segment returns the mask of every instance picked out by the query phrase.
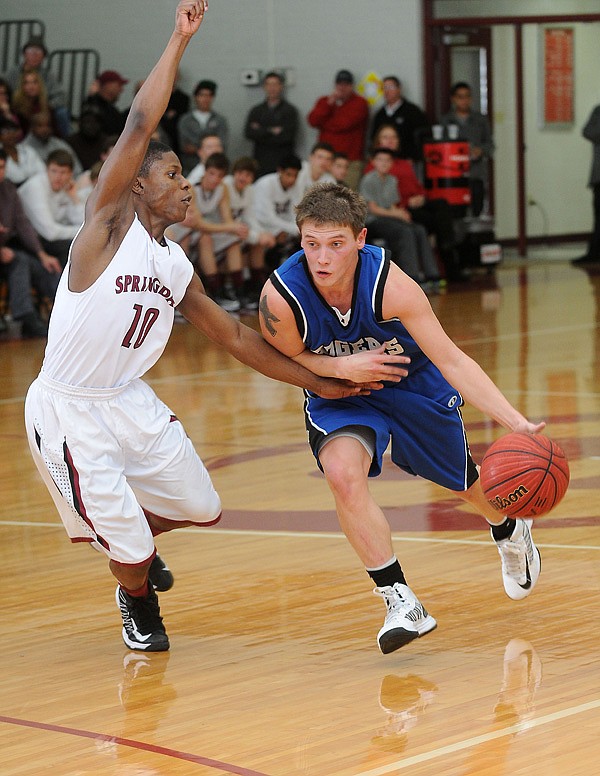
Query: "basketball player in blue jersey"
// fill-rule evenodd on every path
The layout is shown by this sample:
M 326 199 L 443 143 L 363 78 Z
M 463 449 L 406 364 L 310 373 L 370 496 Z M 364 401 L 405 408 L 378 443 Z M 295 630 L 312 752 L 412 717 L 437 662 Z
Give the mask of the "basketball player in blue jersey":
M 208 474 L 178 419 L 140 378 L 160 358 L 172 330 L 175 306 L 201 331 L 246 364 L 267 375 L 332 398 L 356 394 L 366 389 L 316 375 L 265 343 L 262 337 L 224 312 L 208 296 L 181 248 L 163 236 L 168 225 L 184 220 L 191 197 L 178 157 L 166 146 L 149 141 L 165 111 L 183 52 L 201 24 L 207 7 L 205 0 L 181 0 L 177 6 L 175 28 L 163 53 L 134 99 L 125 128 L 104 166 L 86 206 L 85 221 L 71 247 L 69 261 L 62 276 L 50 322 L 48 341 L 41 372 L 28 391 L 24 412 L 32 456 L 52 496 L 71 540 L 88 542 L 108 556 L 110 570 L 118 581 L 117 598 L 123 621 L 122 637 L 130 649 L 161 652 L 170 648 L 154 587 L 165 590 L 172 581 L 162 562 L 155 566 L 155 535 L 189 525 L 209 525 L 219 520 L 222 506 Z M 385 367 L 381 354 L 372 360 L 372 377 L 376 381 L 387 373 L 400 380 L 398 367 Z
M 376 586 L 374 592 L 382 597 L 388 610 L 377 640 L 382 653 L 389 653 L 436 628 L 436 622 L 409 587 L 393 550 L 389 523 L 369 492 L 368 479 L 381 473 L 382 457 L 391 440 L 391 460 L 403 470 L 446 487 L 472 505 L 489 523 L 501 557 L 504 588 L 511 599 L 522 599 L 532 591 L 540 572 L 540 555 L 531 538 L 531 520 L 504 518 L 489 505 L 481 489 L 477 468 L 470 454 L 459 406 L 466 400 L 509 430 L 535 434 L 546 424 L 530 422 L 509 403 L 485 372 L 448 338 L 420 287 L 387 257 L 383 249 L 365 244 L 367 204 L 356 192 L 336 184 L 319 184 L 307 192 L 296 209 L 302 249 L 275 270 L 263 288 L 260 304 L 260 322 L 264 338 L 286 355 L 319 374 L 360 381 L 369 379 L 369 370 L 363 371 L 366 353 L 382 349 L 389 355 L 403 354 L 409 360 L 407 377 L 368 395 L 331 400 L 306 391 L 305 414 L 310 446 L 335 498 L 339 523 Z

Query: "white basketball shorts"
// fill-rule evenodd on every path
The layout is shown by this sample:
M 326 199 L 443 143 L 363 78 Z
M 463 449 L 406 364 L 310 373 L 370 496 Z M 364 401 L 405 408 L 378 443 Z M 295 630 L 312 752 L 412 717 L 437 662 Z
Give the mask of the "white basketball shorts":
M 154 540 L 143 510 L 174 521 L 190 521 L 201 526 L 218 522 L 222 506 L 208 473 L 181 424 L 169 409 L 142 380 L 135 380 L 121 388 L 109 389 L 74 388 L 57 383 L 42 374 L 30 386 L 25 403 L 25 421 L 31 451 L 38 469 L 55 503 L 68 535 L 73 542 L 84 541 L 100 546 L 109 558 L 125 564 L 139 564 L 147 561 L 154 554 Z

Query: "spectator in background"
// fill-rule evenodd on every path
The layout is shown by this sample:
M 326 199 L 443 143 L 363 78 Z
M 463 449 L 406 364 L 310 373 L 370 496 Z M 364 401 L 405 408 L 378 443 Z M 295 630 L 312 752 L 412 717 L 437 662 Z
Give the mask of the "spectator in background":
M 383 78 L 383 91 L 384 103 L 374 115 L 371 128 L 371 141 L 373 148 L 379 144 L 373 140 L 380 127 L 385 124 L 392 124 L 396 128 L 400 141 L 400 158 L 409 159 L 415 162 L 422 160 L 422 139 L 430 133 L 430 123 L 425 113 L 415 104 L 404 99 L 402 92 L 402 83 L 396 76 L 390 75 Z
M 302 168 L 298 176 L 297 184 L 301 191 L 301 197 L 313 185 L 318 183 L 335 182 L 334 178 L 330 171 L 334 155 L 334 149 L 327 143 L 319 142 L 313 146 L 308 160 L 302 161 Z
M 207 134 L 202 137 L 197 153 L 197 157 L 198 163 L 189 172 L 186 177 L 192 185 L 198 184 L 204 175 L 206 161 L 212 154 L 219 153 L 224 153 L 223 145 L 220 137 L 216 134 Z
M 592 111 L 582 131 L 582 136 L 593 144 L 593 153 L 589 181 L 589 185 L 593 192 L 593 228 L 586 253 L 582 256 L 574 259 L 572 263 L 576 265 L 595 264 L 600 264 L 600 104 Z
M 410 213 L 401 203 L 396 179 L 390 172 L 394 159 L 393 152 L 387 148 L 376 148 L 372 150 L 371 159 L 374 169 L 363 177 L 360 186 L 360 193 L 367 202 L 369 213 L 366 221 L 369 243 L 376 239 L 382 239 L 391 253 L 392 260 L 427 291 L 436 291 L 440 284 L 439 270 L 431 249 L 425 228 L 413 222 Z
M 22 142 L 22 132 L 19 124 L 10 119 L 0 117 L 0 144 L 7 154 L 6 165 L 6 178 L 18 187 L 32 176 L 45 170 L 44 164 L 38 155 L 33 149 Z
M 44 163 L 45 163 L 49 154 L 56 150 L 65 150 L 72 154 L 72 149 L 66 141 L 53 134 L 51 120 L 51 116 L 49 112 L 40 112 L 31 117 L 30 130 L 22 144 L 31 147 L 39 156 Z M 79 176 L 82 172 L 82 166 L 78 159 L 74 157 L 74 175 Z
M 335 153 L 332 162 L 330 171 L 336 182 L 337 183 L 343 185 L 347 185 L 347 177 L 349 166 L 349 160 L 346 154 L 340 153 Z
M 126 114 L 116 107 L 125 85 L 130 82 L 116 71 L 112 70 L 104 70 L 97 78 L 92 87 L 93 93 L 88 96 L 82 106 L 82 114 L 90 107 L 96 108 L 100 122 L 103 135 L 119 135 L 125 126 Z
M 258 164 L 255 159 L 248 157 L 241 157 L 233 163 L 232 174 L 225 177 L 224 182 L 228 190 L 231 212 L 234 220 L 243 222 L 248 228 L 248 234 L 242 247 L 244 258 L 247 258 L 247 268 L 250 276 L 244 287 L 242 306 L 247 309 L 257 309 L 259 294 L 267 278 L 267 273 L 265 267 L 265 251 L 274 248 L 276 244 L 275 235 L 270 232 L 262 230 L 256 217 L 253 185 L 258 172 Z
M 396 178 L 400 197 L 399 203 L 410 213 L 412 221 L 425 227 L 428 233 L 435 235 L 437 248 L 448 280 L 466 280 L 468 276 L 465 270 L 461 269 L 459 256 L 456 247 L 456 239 L 453 216 L 450 205 L 443 199 L 426 200 L 424 188 L 418 179 L 411 160 L 399 158 L 400 140 L 396 126 L 391 124 L 382 124 L 374 136 L 374 148 L 389 148 L 394 154 L 390 174 Z M 370 161 L 365 168 L 365 174 L 374 168 Z
M 190 97 L 178 87 L 180 76 L 180 72 L 178 69 L 176 78 L 166 110 L 160 122 L 160 126 L 168 139 L 168 144 L 178 155 L 180 151 L 177 130 L 177 125 L 180 117 L 189 111 L 190 105 Z
M 274 235 L 276 242 L 275 247 L 268 250 L 265 257 L 266 265 L 271 268 L 278 266 L 281 259 L 299 248 L 299 235 L 295 220 L 295 206 L 301 201 L 302 193 L 297 181 L 302 164 L 297 156 L 291 155 L 281 160 L 277 173 L 270 173 L 258 179 L 254 185 L 255 207 L 256 217 L 261 229 Z
M 21 333 L 23 337 L 45 337 L 47 332 L 47 327 L 35 307 L 31 292 L 32 288 L 42 297 L 52 301 L 55 296 L 61 270 L 60 262 L 44 250 L 36 233 L 26 216 L 15 186 L 5 178 L 6 164 L 6 152 L 0 148 L 0 276 L 5 278 L 8 285 L 9 305 L 13 319 L 21 323 Z
M 12 93 L 12 89 L 6 80 L 0 77 L 0 119 L 5 118 L 9 119 L 16 123 L 19 123 L 18 117 L 14 112 L 11 105 Z
M 471 198 L 471 209 L 473 216 L 477 217 L 483 212 L 489 180 L 489 160 L 493 157 L 494 145 L 490 125 L 486 116 L 472 109 L 472 95 L 470 86 L 465 82 L 458 82 L 451 88 L 451 110 L 440 118 L 440 123 L 446 128 L 453 124 L 459 127 L 459 138 L 468 141 L 470 146 L 470 164 L 469 179 Z
M 275 172 L 281 159 L 294 153 L 298 126 L 298 110 L 283 97 L 285 82 L 282 74 L 272 71 L 265 75 L 262 84 L 266 100 L 250 109 L 247 117 L 244 132 L 246 138 L 253 142 L 253 155 L 259 166 L 259 176 Z
M 100 158 L 108 138 L 103 132 L 99 107 L 89 104 L 82 111 L 79 121 L 79 129 L 67 138 L 68 143 L 84 169 L 90 169 Z M 115 138 L 115 135 L 109 137 Z
M 6 79 L 14 93 L 19 84 L 22 74 L 35 71 L 39 73 L 43 80 L 49 105 L 53 115 L 53 119 L 59 135 L 65 139 L 71 132 L 71 119 L 70 112 L 67 106 L 67 98 L 63 87 L 47 65 L 45 61 L 48 52 L 41 36 L 33 36 L 24 45 L 22 51 L 23 56 L 21 64 L 8 72 Z
M 215 134 L 220 137 L 223 149 L 226 149 L 228 136 L 228 124 L 226 118 L 213 110 L 213 104 L 217 89 L 217 84 L 211 80 L 200 80 L 194 90 L 194 108 L 180 117 L 177 125 L 177 129 L 180 152 L 180 158 L 185 176 L 197 163 L 197 155 L 201 140 L 204 135 Z
M 38 71 L 31 71 L 22 73 L 17 89 L 14 91 L 12 99 L 12 107 L 19 120 L 22 130 L 25 135 L 29 132 L 32 120 L 37 115 L 44 113 L 50 114 L 50 109 L 43 80 Z
M 354 77 L 349 70 L 341 70 L 336 74 L 334 89 L 330 94 L 319 98 L 308 115 L 308 123 L 319 130 L 319 142 L 330 144 L 336 152 L 346 153 L 350 161 L 347 177 L 348 186 L 357 188 L 362 173 L 364 157 L 365 140 L 369 116 L 368 102 L 354 90 Z
M 40 238 L 44 249 L 58 258 L 62 267 L 66 265 L 70 244 L 84 220 L 84 205 L 79 198 L 73 176 L 73 155 L 66 151 L 58 150 L 51 153 L 48 157 L 45 170 L 31 178 L 19 188 L 19 194 L 26 214 Z
M 77 177 L 76 182 L 78 197 L 82 202 L 86 201 L 95 184 L 94 176 L 96 178 L 103 163 L 108 157 L 117 141 L 117 136 L 110 136 L 104 140 L 99 160 L 95 162 L 90 168 L 84 171 Z M 91 171 L 95 171 L 93 175 Z

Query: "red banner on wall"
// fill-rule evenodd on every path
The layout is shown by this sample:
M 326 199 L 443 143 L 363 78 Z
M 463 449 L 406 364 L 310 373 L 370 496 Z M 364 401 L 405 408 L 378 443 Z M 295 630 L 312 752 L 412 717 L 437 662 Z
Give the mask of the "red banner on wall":
M 574 108 L 573 87 L 574 83 L 573 28 L 560 28 L 552 27 L 544 29 L 543 84 L 544 108 L 543 119 L 545 125 L 560 124 L 572 124 L 574 120 Z

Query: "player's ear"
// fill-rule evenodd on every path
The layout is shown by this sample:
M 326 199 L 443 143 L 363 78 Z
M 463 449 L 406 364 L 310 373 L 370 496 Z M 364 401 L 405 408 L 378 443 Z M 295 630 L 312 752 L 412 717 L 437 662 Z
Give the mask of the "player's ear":
M 139 195 L 139 196 L 143 195 L 144 187 L 142 180 L 138 177 L 137 176 L 133 184 L 132 189 L 133 193 Z
M 359 250 L 363 248 L 366 242 L 367 230 L 365 226 L 359 233 L 357 236 L 356 240 L 357 242 L 357 246 Z

